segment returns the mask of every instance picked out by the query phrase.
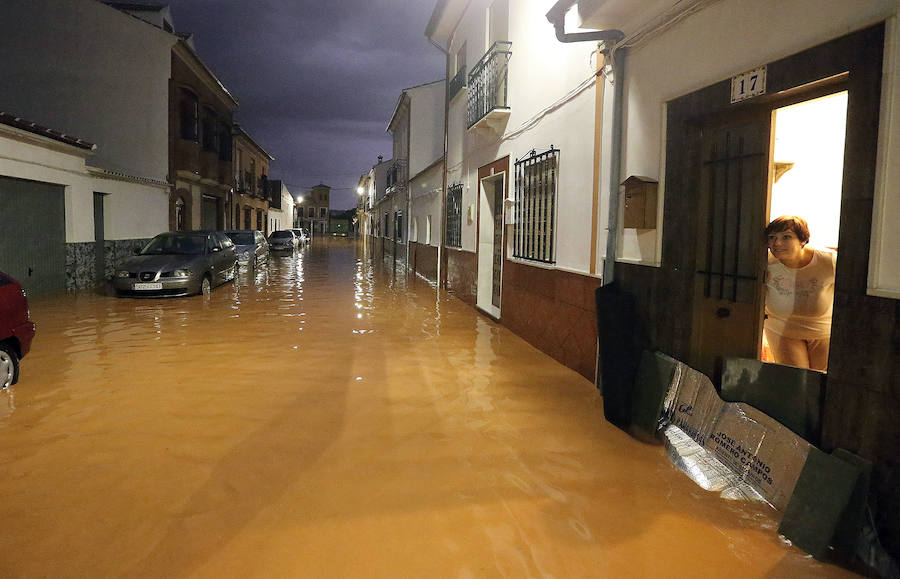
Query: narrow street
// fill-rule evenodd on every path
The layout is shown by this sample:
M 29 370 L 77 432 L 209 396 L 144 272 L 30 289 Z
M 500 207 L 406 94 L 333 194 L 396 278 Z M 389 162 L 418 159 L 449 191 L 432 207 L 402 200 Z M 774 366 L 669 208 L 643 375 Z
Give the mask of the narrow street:
M 670 464 L 663 447 L 641 444 L 603 420 L 602 399 L 594 385 L 446 293 L 369 260 L 355 240 L 318 240 L 293 256 L 282 256 L 203 297 L 162 300 L 121 299 L 89 291 L 30 300 L 37 335 L 18 384 L 0 392 L 0 529 L 1 577 L 844 577 L 851 573 L 816 561 L 780 540 L 769 508 L 730 502 L 703 491 Z

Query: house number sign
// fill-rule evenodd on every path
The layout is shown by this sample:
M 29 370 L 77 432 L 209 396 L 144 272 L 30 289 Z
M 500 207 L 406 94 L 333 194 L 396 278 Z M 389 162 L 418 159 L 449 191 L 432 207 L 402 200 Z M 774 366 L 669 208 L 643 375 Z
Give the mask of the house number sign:
M 731 80 L 731 103 L 735 103 L 766 93 L 766 67 L 765 65 L 734 76 Z

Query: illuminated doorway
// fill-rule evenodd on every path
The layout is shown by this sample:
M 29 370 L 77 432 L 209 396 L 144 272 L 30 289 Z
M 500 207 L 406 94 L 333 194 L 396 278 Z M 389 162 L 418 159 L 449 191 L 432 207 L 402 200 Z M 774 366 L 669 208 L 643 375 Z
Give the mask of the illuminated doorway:
M 810 232 L 809 247 L 837 253 L 843 175 L 848 93 L 844 91 L 776 109 L 772 118 L 774 134 L 770 169 L 770 192 L 765 223 L 784 215 L 797 215 L 807 220 Z M 764 334 L 760 358 L 765 361 L 775 361 Z

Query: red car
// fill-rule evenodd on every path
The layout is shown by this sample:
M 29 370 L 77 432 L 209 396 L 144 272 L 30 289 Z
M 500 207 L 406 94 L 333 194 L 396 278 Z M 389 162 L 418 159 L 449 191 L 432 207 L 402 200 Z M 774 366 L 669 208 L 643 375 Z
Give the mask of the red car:
M 29 352 L 35 332 L 35 325 L 30 319 L 27 300 L 24 290 L 18 282 L 0 271 L 0 388 L 4 388 L 17 382 L 19 371 L 19 360 Z

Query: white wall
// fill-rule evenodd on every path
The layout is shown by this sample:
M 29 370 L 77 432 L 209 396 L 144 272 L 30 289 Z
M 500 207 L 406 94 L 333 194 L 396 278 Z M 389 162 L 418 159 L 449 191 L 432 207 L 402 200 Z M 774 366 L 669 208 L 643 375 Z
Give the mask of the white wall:
M 409 175 L 411 179 L 438 160 L 443 154 L 445 83 L 440 81 L 406 90 L 410 97 L 410 120 Z
M 294 201 L 292 196 L 286 187 L 282 182 L 281 189 L 281 204 L 282 210 L 269 208 L 268 212 L 269 228 L 270 233 L 277 230 L 293 228 L 294 224 Z
M 151 237 L 168 229 L 167 196 L 168 187 L 164 184 L 155 185 L 129 182 L 92 175 L 85 166 L 86 152 L 59 144 L 49 139 L 35 138 L 4 129 L 0 136 L 0 175 L 15 178 L 65 185 L 66 243 L 94 241 L 93 192 L 108 193 L 104 200 L 104 235 L 109 240 Z
M 439 231 L 441 220 L 441 197 L 442 175 L 443 171 L 442 164 L 438 163 L 426 171 L 422 172 L 416 177 L 410 181 L 410 207 L 411 217 L 409 222 L 410 234 L 410 240 L 416 241 L 421 244 L 426 244 L 427 216 L 431 216 L 432 229 L 431 238 L 429 245 L 436 246 L 440 245 L 440 238 Z M 413 235 L 412 219 L 417 219 L 417 225 L 418 238 L 414 240 Z
M 108 170 L 164 181 L 168 172 L 168 87 L 171 65 L 171 48 L 176 40 L 174 36 L 99 2 L 86 0 L 3 0 L 0 4 L 0 20 L 4 25 L 0 40 L 4 71 L 3 88 L 0 92 L 0 109 L 97 144 L 100 149 L 88 163 Z
M 659 179 L 664 194 L 663 171 L 664 163 L 665 103 L 669 101 L 765 63 L 779 59 L 881 21 L 899 11 L 900 3 L 895 0 L 848 1 L 844 0 L 757 0 L 753 2 L 722 0 L 683 21 L 672 29 L 631 50 L 627 58 L 625 87 L 626 101 L 624 122 L 625 132 L 621 175 L 623 180 L 631 174 Z M 886 227 L 889 215 L 897 215 L 900 210 L 900 143 L 894 135 L 900 134 L 900 96 L 895 81 L 900 70 L 900 52 L 894 35 L 888 50 L 883 98 L 880 158 L 883 170 L 878 184 L 870 284 L 879 292 L 900 294 L 900 270 L 889 256 L 900 255 L 900 234 L 896 228 Z M 619 259 L 658 265 L 661 230 L 641 232 L 620 229 Z M 659 210 L 662 215 L 663 193 Z
M 476 133 L 465 129 L 465 93 L 451 101 L 449 116 L 448 183 L 464 182 L 463 250 L 474 251 L 476 236 L 474 220 L 470 223 L 466 214 L 469 207 L 475 207 L 478 192 L 477 173 L 479 167 L 505 156 L 510 155 L 510 174 L 514 172 L 515 159 L 526 157 L 533 148 L 542 153 L 553 145 L 560 150 L 556 237 L 556 267 L 582 273 L 590 272 L 593 194 L 594 106 L 595 90 L 591 82 L 577 96 L 569 93 L 594 76 L 596 44 L 590 42 L 566 44 L 559 42 L 545 14 L 555 2 L 547 0 L 518 0 L 510 3 L 509 39 L 512 43 L 509 70 L 508 103 L 512 113 L 501 137 L 496 133 Z M 463 43 L 467 43 L 468 71 L 486 53 L 485 19 L 490 0 L 472 0 L 451 42 L 450 51 L 454 54 Z M 551 105 L 564 103 L 549 111 Z

